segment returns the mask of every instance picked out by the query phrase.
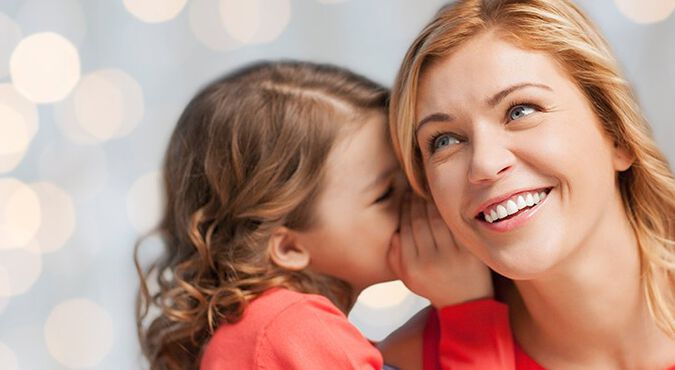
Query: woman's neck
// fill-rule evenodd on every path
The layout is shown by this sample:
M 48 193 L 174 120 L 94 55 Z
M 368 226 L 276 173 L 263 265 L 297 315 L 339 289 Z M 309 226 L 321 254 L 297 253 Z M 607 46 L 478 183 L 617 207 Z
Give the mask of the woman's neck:
M 625 214 L 620 212 L 603 220 L 593 234 L 570 256 L 544 277 L 533 280 L 515 281 L 519 293 L 511 296 L 509 304 L 512 309 L 512 324 L 516 339 L 533 358 L 548 367 L 555 368 L 608 368 L 653 368 L 656 363 L 663 369 L 675 363 L 674 350 L 675 342 L 660 331 L 649 314 L 640 278 L 640 260 L 637 241 Z

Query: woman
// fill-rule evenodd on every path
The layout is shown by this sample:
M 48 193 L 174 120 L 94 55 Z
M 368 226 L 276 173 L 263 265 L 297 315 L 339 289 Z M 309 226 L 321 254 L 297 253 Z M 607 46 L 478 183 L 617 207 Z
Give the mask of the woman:
M 392 94 L 390 124 L 395 150 L 415 191 L 433 199 L 456 240 L 494 270 L 514 282 L 497 290 L 509 310 L 517 368 L 597 368 L 663 369 L 675 366 L 675 180 L 664 155 L 658 150 L 627 82 L 622 76 L 605 40 L 586 16 L 568 0 L 462 0 L 443 8 L 413 43 L 405 57 Z

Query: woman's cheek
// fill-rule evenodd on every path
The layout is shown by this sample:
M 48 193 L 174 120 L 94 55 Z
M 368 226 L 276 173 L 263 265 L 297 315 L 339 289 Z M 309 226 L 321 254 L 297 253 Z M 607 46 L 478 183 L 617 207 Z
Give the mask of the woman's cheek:
M 460 186 L 455 179 L 453 180 L 452 172 L 448 169 L 444 170 L 441 166 L 427 171 L 427 176 L 429 188 L 435 204 L 446 222 L 447 223 L 451 220 L 449 216 L 458 212 L 455 208 L 458 203 L 459 190 Z

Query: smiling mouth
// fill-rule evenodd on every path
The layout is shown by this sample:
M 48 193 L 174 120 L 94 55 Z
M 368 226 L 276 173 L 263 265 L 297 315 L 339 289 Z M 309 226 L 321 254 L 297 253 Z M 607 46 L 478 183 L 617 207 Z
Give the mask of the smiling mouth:
M 505 200 L 499 203 L 491 205 L 477 215 L 476 218 L 491 224 L 510 219 L 529 209 L 534 208 L 544 200 L 552 188 L 537 189 L 539 190 L 526 191 L 516 194 Z

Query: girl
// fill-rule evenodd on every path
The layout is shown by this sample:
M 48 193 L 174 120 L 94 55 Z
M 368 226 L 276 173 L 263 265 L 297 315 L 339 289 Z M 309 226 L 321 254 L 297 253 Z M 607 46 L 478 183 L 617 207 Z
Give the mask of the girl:
M 455 247 L 450 234 L 433 207 L 427 206 L 415 222 L 429 226 L 416 244 L 397 237 L 400 201 L 407 187 L 387 139 L 385 116 L 386 90 L 367 79 L 337 68 L 306 63 L 282 62 L 251 65 L 210 84 L 193 98 L 180 118 L 167 149 L 163 173 L 166 196 L 166 210 L 158 230 L 166 245 L 166 254 L 143 274 L 137 261 L 141 282 L 137 315 L 140 340 L 151 369 L 380 369 L 383 365 L 381 355 L 345 318 L 360 291 L 369 285 L 396 278 L 386 261 L 392 242 L 407 255 L 414 249 L 426 257 L 443 252 L 446 269 L 434 268 L 432 273 L 413 275 L 405 281 L 440 307 L 490 296 L 493 290 L 487 268 L 471 255 Z M 408 259 L 408 272 L 421 265 L 416 254 Z M 456 275 L 466 275 L 471 284 L 452 284 Z M 480 314 L 466 313 L 465 320 L 481 320 Z M 483 364 L 491 365 L 495 358 L 483 355 Z M 473 357 L 469 347 L 460 355 Z
M 622 77 L 607 44 L 588 18 L 568 0 L 461 0 L 442 9 L 411 46 L 405 58 L 393 92 L 390 119 L 394 145 L 415 192 L 431 197 L 458 242 L 496 271 L 514 281 L 498 291 L 509 312 L 514 338 L 494 338 L 499 341 L 513 340 L 517 369 L 658 369 L 675 368 L 675 180 L 663 154 L 658 150 L 627 82 Z M 434 346 L 433 333 L 441 331 L 431 322 L 425 344 Z

